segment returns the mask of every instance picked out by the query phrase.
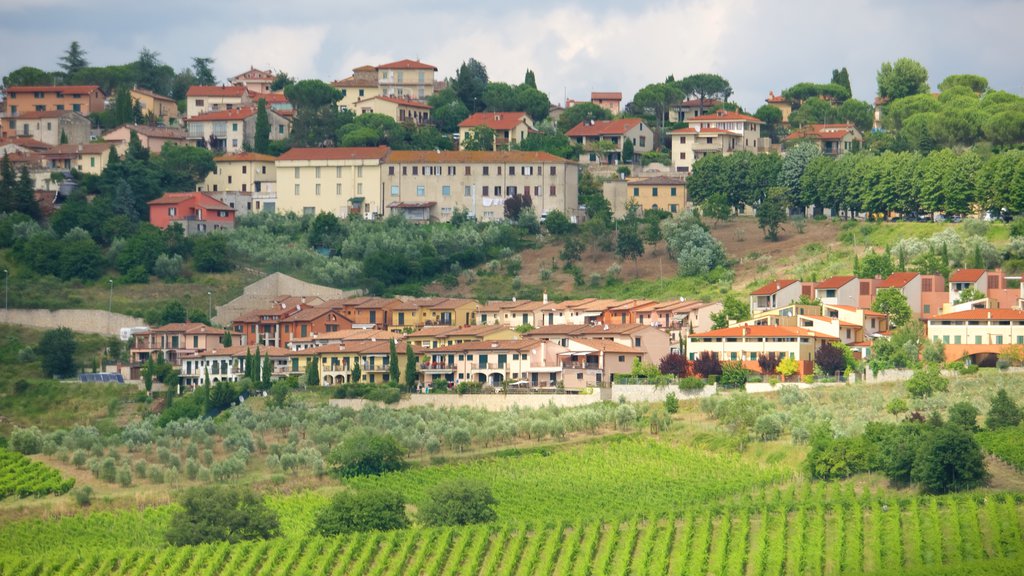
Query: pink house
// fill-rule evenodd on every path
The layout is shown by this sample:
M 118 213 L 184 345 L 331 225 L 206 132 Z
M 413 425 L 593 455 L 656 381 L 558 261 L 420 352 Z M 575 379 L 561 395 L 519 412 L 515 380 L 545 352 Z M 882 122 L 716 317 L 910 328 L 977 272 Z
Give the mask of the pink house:
M 148 202 L 150 211 L 150 223 L 159 228 L 165 229 L 172 223 L 181 223 L 186 235 L 206 232 L 219 229 L 233 229 L 235 219 L 235 209 L 201 192 L 178 192 L 176 193 L 167 193 L 155 200 Z

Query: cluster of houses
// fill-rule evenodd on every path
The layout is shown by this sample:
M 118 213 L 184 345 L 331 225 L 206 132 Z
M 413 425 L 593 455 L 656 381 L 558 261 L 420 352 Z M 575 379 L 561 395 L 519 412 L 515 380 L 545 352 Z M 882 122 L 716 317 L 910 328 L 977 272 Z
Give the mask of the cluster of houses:
M 193 385 L 203 382 L 208 373 L 211 381 L 238 380 L 245 372 L 245 359 L 259 348 L 262 359 L 269 359 L 275 377 L 305 374 L 308 364 L 316 361 L 323 386 L 355 382 L 384 383 L 389 377 L 392 342 L 404 374 L 408 345 L 416 356 L 418 380 L 423 387 L 442 380 L 451 385 L 465 381 L 496 385 L 511 383 L 529 387 L 579 389 L 608 383 L 617 375 L 630 374 L 636 360 L 657 363 L 695 331 L 706 331 L 714 324 L 711 318 L 723 305 L 692 301 L 615 300 L 587 299 L 556 303 L 545 301 L 497 301 L 484 304 L 461 298 L 395 298 L 361 297 L 327 300 L 316 297 L 277 297 L 264 308 L 252 310 L 235 318 L 227 330 L 194 323 L 171 324 L 134 333 L 131 354 L 134 377 L 143 363 L 158 356 L 180 368 L 182 382 Z
M 891 336 L 890 318 L 871 309 L 878 292 L 887 289 L 897 290 L 905 297 L 914 320 L 924 323 L 926 337 L 942 342 L 947 362 L 963 361 L 980 365 L 993 365 L 1007 346 L 1024 346 L 1024 288 L 1008 288 L 1009 282 L 1021 278 L 1008 278 L 1002 270 L 960 269 L 951 274 L 948 281 L 942 276 L 898 271 L 886 278 L 858 278 L 854 276 L 836 276 L 820 282 L 803 282 L 791 279 L 775 280 L 753 291 L 750 296 L 750 319 L 719 329 L 689 335 L 685 350 L 691 361 L 706 351 L 722 361 L 738 361 L 751 370 L 760 371 L 759 360 L 762 355 L 798 360 L 800 375 L 813 373 L 815 352 L 825 342 L 843 342 L 862 358 L 870 357 L 873 340 Z M 964 294 L 978 298 L 963 298 Z
M 187 92 L 183 114 L 174 100 L 141 88 L 130 90 L 131 101 L 147 120 L 147 125 L 125 125 L 104 133 L 93 129 L 90 117 L 113 105 L 99 86 L 17 86 L 5 88 L 0 108 L 0 154 L 29 169 L 39 191 L 68 193 L 62 185 L 71 170 L 97 175 L 105 168 L 111 145 L 122 155 L 133 132 L 150 152 L 157 155 L 164 145 L 204 147 L 218 153 L 217 170 L 196 188 L 158 201 L 152 208 L 158 221 L 181 221 L 193 233 L 233 226 L 234 215 L 264 211 L 284 211 L 302 214 L 329 212 L 339 216 L 358 214 L 369 219 L 398 214 L 416 222 L 445 221 L 458 209 L 480 220 L 503 219 L 503 203 L 510 197 L 529 194 L 539 215 L 558 209 L 574 218 L 580 215 L 576 182 L 581 165 L 609 176 L 623 160 L 627 141 L 636 156 L 656 149 L 656 132 L 641 118 L 585 119 L 565 133 L 582 150 L 579 157 L 571 161 L 541 153 L 515 152 L 513 148 L 539 129 L 525 111 L 476 112 L 458 125 L 457 151 L 432 153 L 371 148 L 295 149 L 278 158 L 248 152 L 254 146 L 258 103 L 264 101 L 272 141 L 288 139 L 295 111 L 281 90 L 273 92 L 274 72 L 251 68 L 220 86 L 191 86 Z M 780 149 L 761 134 L 762 121 L 752 116 L 715 108 L 723 103 L 713 99 L 688 99 L 669 107 L 668 121 L 689 124 L 669 133 L 671 165 L 657 165 L 604 186 L 617 214 L 630 203 L 677 213 L 687 208 L 685 180 L 695 161 L 709 153 L 729 154 L 736 151 L 766 152 Z M 359 114 L 384 114 L 398 122 L 421 125 L 433 122 L 429 97 L 447 86 L 434 65 L 406 59 L 383 64 L 360 66 L 348 77 L 331 83 L 342 94 L 337 108 Z M 854 149 L 863 138 L 853 125 L 809 125 L 793 132 L 786 141 L 814 141 L 824 153 L 838 155 Z M 592 92 L 590 102 L 618 116 L 622 110 L 621 92 Z M 495 135 L 490 152 L 467 152 L 464 146 L 484 127 Z M 772 93 L 765 102 L 782 110 L 784 122 L 794 104 Z M 554 121 L 577 100 L 566 99 L 565 106 L 551 105 L 548 116 Z M 200 192 L 208 198 L 183 193 Z

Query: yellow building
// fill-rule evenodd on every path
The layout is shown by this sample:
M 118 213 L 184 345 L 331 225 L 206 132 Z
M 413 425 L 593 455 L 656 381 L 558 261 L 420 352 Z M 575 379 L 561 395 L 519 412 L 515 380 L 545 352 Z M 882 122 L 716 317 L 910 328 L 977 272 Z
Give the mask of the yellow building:
M 992 366 L 1007 346 L 1024 346 L 1024 311 L 1001 308 L 997 309 L 974 309 L 933 316 L 927 320 L 927 334 L 930 339 L 943 342 L 946 358 L 950 362 L 965 359 L 972 363 L 984 366 Z
M 161 124 L 170 126 L 179 124 L 179 114 L 177 102 L 172 99 L 141 88 L 134 88 L 130 90 L 130 96 L 133 102 L 139 105 L 144 116 L 151 116 Z
M 711 113 L 690 118 L 688 127 L 670 131 L 673 167 L 675 171 L 687 173 L 691 171 L 694 163 L 709 153 L 730 154 L 736 151 L 768 152 L 768 143 L 762 140 L 759 128 L 765 123 L 753 116 L 721 109 Z
M 381 169 L 389 148 L 377 147 L 373 148 L 294 148 L 278 157 L 276 164 L 278 182 L 277 211 L 301 214 L 316 214 L 326 212 L 344 218 L 353 213 L 362 215 L 367 218 L 378 217 L 383 214 L 382 199 L 383 192 Z
M 390 117 L 399 123 L 409 123 L 417 125 L 423 125 L 429 123 L 431 116 L 431 107 L 425 103 L 409 99 L 388 97 L 377 95 L 360 100 L 354 103 L 351 109 L 357 115 L 372 113 L 385 115 Z
M 459 344 L 466 342 L 474 342 L 496 340 L 513 340 L 519 338 L 519 333 L 505 326 L 497 325 L 479 325 L 475 326 L 456 327 L 446 326 L 427 326 L 406 336 L 415 346 L 419 346 L 425 349 L 430 349 Z
M 449 383 L 468 381 L 499 386 L 504 382 L 523 382 L 531 386 L 553 387 L 561 380 L 562 370 L 560 354 L 567 351 L 566 347 L 550 342 L 540 340 L 522 339 L 472 342 L 468 342 L 426 351 L 426 366 L 420 369 L 426 383 L 438 378 L 446 379 Z
M 51 169 L 57 171 L 73 169 L 85 174 L 99 175 L 106 167 L 110 152 L 111 145 L 107 143 L 92 143 L 90 144 L 65 144 L 54 147 L 43 153 Z
M 355 383 L 353 371 L 358 364 L 361 373 L 359 383 L 384 384 L 390 381 L 390 340 L 377 341 L 359 341 L 315 347 L 293 352 L 291 373 L 304 374 L 310 362 L 318 361 L 321 385 L 326 386 Z M 399 382 L 404 382 L 406 363 L 406 346 L 398 342 L 396 346 L 396 353 L 399 365 Z M 417 357 L 426 351 L 414 346 L 413 350 Z
M 235 109 L 253 104 L 245 87 L 241 86 L 191 86 L 186 95 L 186 114 L 188 119 L 209 112 Z
M 347 78 L 332 83 L 332 86 L 340 91 L 342 98 L 337 102 L 339 110 L 355 110 L 354 106 L 356 102 L 382 95 L 377 83 L 377 67 L 367 65 L 353 69 L 353 75 Z
M 512 146 L 523 142 L 530 133 L 534 131 L 534 125 L 532 119 L 524 112 L 481 112 L 472 115 L 458 125 L 460 135 L 459 140 L 460 149 L 465 149 L 465 145 L 478 128 L 485 127 L 491 129 L 494 134 L 492 150 L 508 150 Z
M 745 368 L 760 372 L 758 361 L 760 356 L 771 356 L 796 360 L 799 364 L 799 374 L 803 375 L 813 373 L 815 351 L 825 342 L 838 341 L 838 338 L 798 327 L 788 326 L 738 325 L 730 327 L 691 335 L 686 342 L 686 355 L 688 360 L 693 361 L 706 352 L 715 356 L 722 362 L 732 361 L 741 362 Z
M 249 192 L 272 191 L 276 178 L 276 164 L 277 158 L 267 155 L 248 152 L 224 155 L 215 157 L 216 169 L 208 175 L 203 183 L 199 185 L 199 191 L 207 192 L 228 191 Z
M 406 59 L 377 66 L 377 82 L 381 95 L 389 97 L 406 98 L 424 101 L 434 94 L 434 73 L 438 71 L 435 66 L 423 63 L 417 60 Z
M 789 117 L 793 110 L 792 105 L 786 98 L 780 95 L 775 95 L 773 91 L 770 91 L 768 97 L 765 101 L 767 104 L 780 110 L 782 117 L 782 123 L 787 124 L 789 119 Z
M 626 183 L 629 191 L 629 200 L 639 206 L 641 212 L 651 209 L 658 209 L 668 211 L 674 215 L 681 212 L 685 211 L 687 203 L 687 197 L 684 177 L 665 175 L 631 180 Z

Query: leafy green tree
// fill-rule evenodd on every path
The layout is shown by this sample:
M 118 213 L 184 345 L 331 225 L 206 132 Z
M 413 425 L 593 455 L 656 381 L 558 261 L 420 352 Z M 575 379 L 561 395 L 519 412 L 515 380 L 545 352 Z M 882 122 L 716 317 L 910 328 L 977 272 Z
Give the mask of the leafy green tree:
M 556 209 L 548 212 L 544 222 L 544 226 L 550 234 L 557 236 L 562 236 L 568 234 L 573 231 L 575 225 L 571 223 L 568 217 L 561 211 Z
M 483 111 L 485 107 L 483 95 L 488 83 L 488 76 L 486 67 L 475 59 L 471 58 L 460 66 L 452 83 L 453 88 L 458 97 L 471 113 Z
M 841 68 L 843 69 L 833 69 L 830 83 L 845 88 L 846 92 L 852 94 L 852 90 L 849 77 L 849 74 L 846 67 Z
M 873 311 L 883 313 L 889 316 L 892 327 L 896 328 L 904 326 L 913 321 L 913 313 L 908 303 L 906 298 L 898 289 L 892 288 L 887 288 L 878 290 L 871 308 Z
M 838 113 L 841 119 L 853 124 L 856 128 L 862 132 L 867 132 L 872 129 L 874 121 L 874 111 L 873 106 L 869 103 L 864 101 L 851 98 L 843 102 L 839 107 Z
M 74 357 L 77 347 L 74 335 L 69 328 L 59 328 L 45 331 L 36 349 L 36 354 L 41 360 L 41 367 L 46 376 L 62 378 L 74 376 L 77 369 Z
M 861 259 L 859 265 L 858 276 L 864 278 L 886 278 L 894 272 L 895 268 L 890 255 L 888 252 L 877 253 L 875 252 L 867 252 Z
M 665 238 L 669 253 L 677 261 L 680 276 L 697 276 L 706 273 L 725 262 L 725 252 L 720 242 L 712 236 L 696 216 L 691 213 L 687 213 L 666 223 L 663 228 Z
M 495 135 L 494 130 L 486 126 L 479 126 L 474 128 L 464 140 L 462 146 L 465 150 L 474 151 L 490 151 L 494 149 Z
M 644 254 L 644 244 L 640 229 L 640 222 L 637 212 L 637 208 L 635 204 L 631 204 L 627 209 L 627 214 L 619 225 L 616 238 L 616 254 L 619 258 L 626 259 L 631 259 L 634 261 L 636 278 L 638 276 L 638 258 Z
M 439 483 L 430 490 L 427 501 L 420 507 L 418 518 L 424 524 L 430 526 L 455 526 L 491 522 L 498 519 L 494 507 L 497 503 L 487 485 L 468 479 L 456 478 Z
M 948 381 L 940 374 L 939 370 L 935 365 L 928 366 L 916 371 L 913 375 L 907 382 L 907 389 L 910 394 L 915 397 L 920 398 L 931 396 L 935 391 L 945 391 L 948 387 Z
M 160 154 L 153 157 L 151 161 L 152 166 L 158 169 L 160 190 L 168 191 L 194 190 L 198 184 L 202 183 L 208 175 L 216 170 L 216 165 L 212 152 L 207 149 L 189 146 L 173 146 L 165 143 Z
M 663 131 L 670 107 L 679 102 L 684 96 L 683 90 L 674 82 L 649 84 L 640 89 L 634 97 L 632 104 L 635 110 L 654 118 L 657 126 Z
M 957 87 L 967 87 L 972 93 L 981 94 L 989 90 L 989 83 L 987 79 L 981 76 L 970 74 L 958 74 L 948 76 L 938 84 L 938 88 L 942 93 Z
M 412 347 L 411 341 L 407 341 L 405 353 L 406 357 L 405 382 L 405 386 L 406 390 L 411 391 L 415 390 L 418 378 L 417 366 L 417 357 Z
M 677 84 L 685 96 L 699 99 L 698 110 L 699 115 L 704 114 L 704 101 L 711 99 L 719 99 L 727 101 L 733 91 L 729 82 L 719 75 L 708 73 L 700 73 L 685 77 Z
M 954 304 L 958 304 L 980 300 L 986 298 L 986 295 L 979 290 L 974 285 L 973 284 L 959 293 L 959 297 L 955 300 Z
M 287 380 L 283 379 L 273 383 L 270 390 L 270 394 L 272 405 L 279 408 L 283 408 L 286 404 L 287 398 L 291 390 L 291 386 Z
M 782 120 L 783 116 L 782 112 L 779 108 L 764 103 L 753 115 L 765 123 L 762 129 L 762 134 L 770 138 L 773 143 L 780 143 L 782 136 L 783 124 Z
M 283 90 L 287 87 L 295 83 L 295 79 L 283 71 L 279 71 L 275 76 L 271 84 L 270 89 L 275 92 Z
M 702 214 L 718 222 L 725 222 L 732 216 L 731 208 L 726 195 L 722 194 L 713 194 L 705 199 L 700 205 Z
M 226 237 L 222 234 L 212 233 L 195 238 L 193 252 L 193 263 L 197 271 L 203 272 L 218 273 L 229 271 L 232 267 L 232 262 Z
M 229 408 L 237 399 L 237 394 L 233 384 L 226 380 L 222 380 L 215 383 L 210 391 L 207 406 L 207 410 L 210 415 L 215 415 Z
M 266 539 L 279 535 L 280 529 L 277 515 L 267 507 L 261 496 L 249 489 L 239 487 L 212 485 L 185 489 L 180 501 L 181 508 L 172 515 L 166 535 L 168 542 L 175 546 L 185 546 L 218 541 L 237 542 L 245 540 Z
M 779 187 L 774 187 L 769 189 L 768 193 L 757 209 L 757 216 L 758 224 L 768 240 L 774 241 L 778 241 L 778 232 L 782 228 L 782 224 L 788 220 L 788 212 L 786 204 L 786 189 Z
M 159 60 L 160 54 L 143 46 L 136 60 L 133 64 L 137 86 L 151 90 L 162 95 L 170 94 L 171 86 L 175 73 L 173 69 Z
M 631 138 L 627 138 L 623 141 L 622 156 L 622 162 L 629 163 L 633 162 L 634 152 L 634 146 Z
M 342 477 L 349 477 L 369 475 L 377 475 L 405 468 L 404 451 L 391 435 L 360 427 L 349 430 L 338 445 L 333 448 L 328 457 L 328 462 L 336 474 Z
M 470 116 L 470 112 L 466 105 L 461 101 L 453 88 L 449 87 L 444 90 L 434 93 L 427 101 L 433 107 L 432 118 L 438 129 L 445 134 L 453 134 L 458 132 L 458 124 Z
M 841 374 L 846 368 L 847 364 L 846 359 L 842 351 L 828 342 L 824 342 L 815 353 L 815 362 L 825 375 L 830 375 Z
M 537 89 L 536 79 L 533 71 L 527 68 L 523 84 L 533 88 Z
M 878 96 L 892 100 L 920 94 L 927 94 L 929 90 L 927 70 L 920 63 L 908 58 L 900 58 L 893 63 L 883 62 L 877 74 Z
M 343 125 L 342 117 L 337 110 L 336 104 L 341 98 L 341 92 L 321 80 L 303 80 L 284 88 L 285 95 L 295 110 L 292 132 L 290 138 L 293 145 L 300 146 L 320 146 L 334 143 L 338 130 Z
M 53 75 L 37 68 L 26 66 L 15 70 L 3 78 L 3 86 L 8 88 L 19 86 L 48 85 L 52 85 L 54 81 Z
M 588 102 L 582 102 L 573 105 L 562 112 L 558 120 L 557 125 L 559 131 L 564 133 L 582 122 L 589 120 L 607 120 L 611 118 L 611 112 L 595 104 Z
M 357 383 L 361 382 L 362 378 L 361 379 L 362 374 L 361 369 L 358 362 L 356 362 L 353 367 L 351 373 L 350 377 L 352 383 Z
M 204 57 L 192 57 L 192 68 L 194 73 L 196 85 L 205 86 L 211 86 L 217 84 L 212 68 L 214 62 L 214 58 Z
M 809 198 L 805 198 L 801 186 L 801 178 L 806 168 L 813 160 L 822 155 L 819 147 L 812 143 L 800 143 L 788 149 L 779 169 L 778 178 L 778 186 L 784 188 L 788 197 L 789 205 L 799 208 L 807 207 Z
M 783 377 L 783 381 L 786 381 L 790 377 L 799 371 L 799 364 L 795 359 L 788 357 L 782 359 L 776 367 L 776 371 Z
M 260 98 L 257 104 L 257 110 L 254 139 L 254 150 L 258 153 L 263 154 L 267 154 L 269 150 L 271 128 L 266 107 L 266 99 Z
M 315 387 L 320 386 L 320 379 L 319 370 L 320 358 L 317 356 L 313 356 L 306 365 L 305 378 L 305 385 L 308 387 Z M 353 371 L 353 381 L 358 382 L 356 370 L 359 368 L 359 362 L 355 361 L 355 368 Z
M 662 241 L 664 238 L 661 227 L 661 222 L 657 220 L 652 220 L 645 223 L 642 229 L 643 242 L 651 246 L 652 254 L 655 253 L 658 242 Z
M 1014 427 L 1019 425 L 1024 418 L 1024 414 L 1013 399 L 1009 395 L 1005 389 L 1000 389 L 992 399 L 990 409 L 987 415 L 985 424 L 987 429 L 992 430 L 1007 427 Z
M 826 98 L 839 102 L 842 102 L 850 97 L 850 91 L 843 86 L 834 83 L 824 84 L 818 84 L 807 82 L 802 82 L 782 91 L 782 96 L 787 99 L 798 104 L 800 108 L 807 104 L 810 100 Z
M 912 479 L 920 484 L 924 493 L 941 494 L 975 488 L 985 484 L 989 476 L 985 468 L 984 456 L 980 447 L 971 433 L 958 426 L 948 425 L 936 428 L 924 436 L 917 453 L 912 470 Z
M 324 536 L 332 536 L 353 532 L 384 531 L 401 529 L 410 526 L 405 511 L 405 501 L 401 494 L 395 491 L 381 488 L 371 488 L 357 492 L 346 491 L 337 493 L 328 505 L 317 514 L 315 522 L 314 533 Z
M 979 429 L 977 421 L 980 411 L 972 404 L 966 401 L 962 401 L 951 405 L 948 412 L 949 424 L 959 426 L 971 432 L 977 432 Z

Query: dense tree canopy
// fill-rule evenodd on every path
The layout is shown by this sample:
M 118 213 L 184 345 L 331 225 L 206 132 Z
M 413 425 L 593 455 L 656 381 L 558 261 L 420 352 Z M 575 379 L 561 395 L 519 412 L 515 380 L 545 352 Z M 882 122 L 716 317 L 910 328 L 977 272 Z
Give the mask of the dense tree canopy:
M 901 58 L 892 63 L 884 61 L 877 74 L 877 93 L 880 97 L 894 100 L 917 94 L 927 94 L 929 90 L 927 70 L 918 62 L 909 58 Z
M 169 543 L 176 546 L 181 546 L 220 541 L 236 542 L 253 539 L 266 539 L 278 535 L 280 530 L 277 515 L 266 507 L 262 497 L 249 489 L 229 486 L 206 486 L 187 488 L 181 498 L 181 508 L 174 513 L 170 520 L 166 536 Z

